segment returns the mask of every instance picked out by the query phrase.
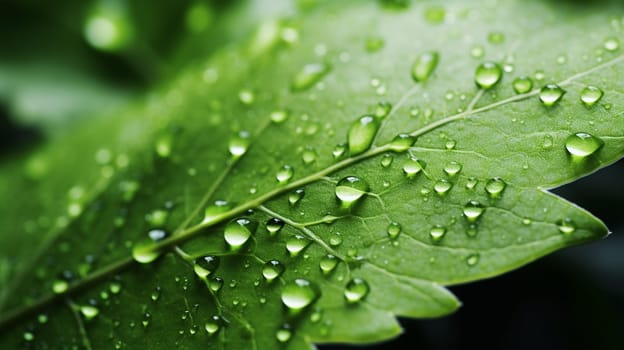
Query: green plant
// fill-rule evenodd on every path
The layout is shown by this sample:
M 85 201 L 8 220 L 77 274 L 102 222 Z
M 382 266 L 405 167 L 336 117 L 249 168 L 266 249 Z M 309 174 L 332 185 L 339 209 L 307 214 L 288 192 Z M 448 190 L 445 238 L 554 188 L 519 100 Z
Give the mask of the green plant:
M 621 22 L 609 20 L 609 7 L 619 8 L 616 2 L 578 8 L 572 3 L 517 1 L 506 1 L 500 8 L 488 2 L 472 7 L 458 0 L 440 4 L 391 2 L 330 2 L 312 5 L 302 1 L 295 15 L 277 6 L 278 20 L 262 20 L 251 37 L 213 52 L 207 60 L 180 70 L 176 77 L 117 115 L 94 119 L 1 166 L 4 231 L 0 236 L 0 302 L 3 347 L 36 346 L 47 347 L 194 348 L 202 346 L 238 349 L 309 348 L 316 342 L 366 343 L 390 338 L 401 333 L 395 316 L 436 317 L 455 311 L 460 303 L 444 286 L 495 276 L 525 264 L 558 249 L 606 236 L 607 228 L 588 212 L 546 191 L 618 160 L 624 152 L 620 82 L 623 74 L 619 42 Z M 225 24 L 241 17 L 245 7 L 231 13 Z

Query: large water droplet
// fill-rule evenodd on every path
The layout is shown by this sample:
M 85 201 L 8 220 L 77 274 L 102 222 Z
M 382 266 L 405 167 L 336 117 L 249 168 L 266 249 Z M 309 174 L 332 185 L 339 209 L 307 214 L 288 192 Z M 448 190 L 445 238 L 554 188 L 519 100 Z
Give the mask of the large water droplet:
M 478 87 L 484 89 L 490 89 L 499 82 L 502 76 L 503 72 L 502 68 L 498 64 L 491 62 L 485 62 L 478 66 L 475 72 L 475 82 Z
M 204 279 L 211 274 L 218 268 L 220 261 L 219 257 L 215 256 L 208 255 L 195 259 L 193 266 L 195 274 L 200 278 Z
M 419 82 L 423 82 L 427 80 L 431 75 L 435 69 L 439 61 L 439 54 L 436 52 L 425 52 L 417 57 L 412 67 L 411 74 L 414 81 Z
M 364 115 L 354 122 L 349 129 L 347 137 L 350 155 L 353 156 L 363 153 L 369 149 L 375 137 L 380 126 L 380 124 L 374 115 Z
M 301 71 L 297 73 L 293 80 L 291 85 L 291 89 L 296 92 L 305 90 L 309 88 L 318 82 L 324 75 L 328 73 L 330 69 L 329 65 L 322 63 L 316 63 L 314 64 L 309 64 L 305 65 Z
M 454 176 L 458 174 L 462 169 L 462 165 L 459 163 L 455 161 L 450 161 L 444 168 L 444 172 L 449 176 Z
M 147 243 L 139 243 L 134 246 L 132 250 L 132 255 L 134 260 L 140 263 L 145 264 L 153 262 L 155 260 L 160 256 L 160 252 L 154 248 L 155 244 L 151 242 Z
M 213 221 L 219 218 L 223 214 L 231 209 L 231 205 L 227 201 L 223 200 L 216 200 L 212 205 L 208 206 L 205 210 L 204 216 L 203 223 L 208 223 Z
M 584 158 L 590 156 L 596 152 L 604 145 L 604 141 L 599 138 L 592 135 L 588 133 L 582 132 L 578 132 L 568 137 L 565 142 L 565 146 L 567 151 L 573 156 Z
M 284 227 L 285 223 L 281 219 L 275 218 L 271 218 L 266 222 L 265 226 L 270 235 L 273 236 L 276 234 Z
M 304 236 L 300 235 L 296 235 L 291 237 L 286 241 L 286 248 L 288 252 L 289 252 L 291 257 L 295 257 L 296 256 L 302 251 L 311 243 L 309 239 L 308 239 Z
M 573 233 L 576 229 L 576 227 L 572 219 L 569 218 L 565 218 L 560 220 L 556 223 L 560 232 L 564 234 L 569 234 Z
M 544 86 L 540 89 L 539 98 L 543 105 L 550 107 L 555 105 L 559 101 L 560 101 L 563 96 L 566 92 L 562 88 L 555 84 L 551 83 Z
M 513 80 L 512 85 L 513 89 L 516 93 L 521 94 L 527 93 L 531 91 L 533 87 L 533 84 L 532 79 L 526 76 L 522 76 Z
M 321 259 L 319 263 L 319 267 L 322 273 L 326 275 L 331 273 L 336 267 L 339 261 L 338 258 L 331 254 L 328 254 L 322 258 Z
M 284 286 L 282 290 L 281 297 L 282 303 L 291 311 L 295 313 L 302 310 L 312 304 L 319 296 L 319 290 L 309 281 L 304 279 L 298 278 Z
M 277 173 L 276 176 L 278 183 L 283 184 L 287 183 L 293 177 L 294 173 L 294 169 L 292 166 L 288 165 L 283 165 Z
M 441 240 L 444 236 L 446 232 L 446 228 L 440 225 L 435 225 L 430 231 L 430 236 L 432 241 L 437 242 Z
M 348 303 L 356 303 L 364 299 L 368 295 L 370 288 L 368 284 L 364 279 L 356 277 L 349 281 L 346 286 L 344 293 L 344 297 Z
M 224 230 L 224 238 L 232 250 L 237 250 L 241 248 L 249 239 L 253 233 L 255 233 L 257 226 L 257 222 L 251 219 L 247 218 L 238 218 L 233 220 L 227 224 Z
M 347 176 L 339 181 L 336 186 L 335 191 L 335 195 L 340 201 L 343 207 L 348 208 L 352 206 L 368 192 L 369 186 L 367 182 L 355 176 Z
M 482 204 L 475 200 L 471 200 L 464 206 L 463 210 L 463 214 L 467 220 L 467 221 L 472 222 L 474 222 L 478 220 L 481 216 L 485 210 L 485 209 Z
M 452 183 L 445 179 L 439 179 L 434 185 L 434 190 L 437 194 L 441 195 L 445 195 L 452 187 Z
M 233 158 L 238 158 L 245 154 L 249 146 L 250 142 L 250 133 L 246 131 L 241 131 L 229 140 L 229 151 Z
M 410 156 L 403 166 L 403 171 L 408 178 L 412 178 L 416 176 L 418 174 L 425 169 L 426 165 L 427 164 L 423 161 L 415 157 L 411 156 Z
M 494 177 L 486 182 L 485 187 L 486 192 L 491 196 L 489 197 L 495 198 L 500 196 L 504 190 L 506 186 L 506 183 L 499 177 Z
M 392 151 L 399 152 L 404 152 L 408 150 L 415 142 L 416 138 L 408 134 L 399 134 L 392 140 L 390 144 L 390 148 Z
M 604 93 L 603 92 L 600 88 L 593 86 L 586 86 L 581 92 L 580 98 L 581 102 L 587 106 L 592 106 L 599 101 L 602 97 Z
M 280 276 L 284 272 L 285 268 L 281 262 L 277 260 L 271 260 L 266 262 L 262 270 L 262 274 L 265 280 L 270 283 Z

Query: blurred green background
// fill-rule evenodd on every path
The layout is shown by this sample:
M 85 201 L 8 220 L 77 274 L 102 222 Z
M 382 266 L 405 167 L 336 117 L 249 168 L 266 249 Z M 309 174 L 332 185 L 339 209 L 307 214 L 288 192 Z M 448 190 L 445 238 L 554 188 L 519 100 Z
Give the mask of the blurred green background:
M 214 0 L 197 1 L 187 0 L 160 2 L 145 0 L 98 0 L 94 1 L 60 0 L 52 3 L 32 0 L 2 0 L 0 7 L 0 161 L 5 162 L 67 132 L 87 119 L 111 113 L 164 83 L 183 67 L 205 59 L 213 51 L 246 36 L 259 18 L 271 14 L 271 6 L 251 7 L 239 11 L 242 1 Z M 520 270 L 490 280 L 451 288 L 465 304 L 456 314 L 438 320 L 402 320 L 406 334 L 392 341 L 365 349 L 421 348 L 426 349 L 492 348 L 505 349 L 624 349 L 624 286 L 624 223 L 621 200 L 624 193 L 624 164 L 620 162 L 608 168 L 555 191 L 589 210 L 604 220 L 614 233 L 605 240 L 553 254 Z M 341 346 L 324 346 L 320 349 L 337 349 Z M 298 1 L 300 7 L 310 1 Z

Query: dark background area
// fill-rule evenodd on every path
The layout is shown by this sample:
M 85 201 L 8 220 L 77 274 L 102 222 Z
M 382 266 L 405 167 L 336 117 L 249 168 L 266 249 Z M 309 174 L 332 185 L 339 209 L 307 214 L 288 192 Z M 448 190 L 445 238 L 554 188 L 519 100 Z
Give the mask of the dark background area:
M 606 222 L 614 233 L 604 240 L 554 253 L 525 267 L 496 278 L 450 288 L 464 304 L 455 314 L 440 319 L 422 320 L 400 319 L 406 333 L 394 340 L 360 349 L 455 349 L 476 348 L 549 350 L 564 349 L 624 349 L 624 285 L 624 217 L 622 213 L 624 193 L 624 161 L 554 191 L 593 213 Z M 0 40 L 2 47 L 0 64 L 0 131 L 0 162 L 9 155 L 25 152 L 45 140 L 50 122 L 47 115 L 31 115 L 19 107 L 20 96 L 32 86 L 38 86 L 54 75 L 60 66 L 71 66 L 72 75 L 83 87 L 95 91 L 121 91 L 120 104 L 166 77 L 176 62 L 184 62 L 185 49 L 172 43 L 189 34 L 184 31 L 188 7 L 198 2 L 182 1 L 156 6 L 150 1 L 138 0 L 134 2 L 132 13 L 141 13 L 141 8 L 150 7 L 157 23 L 151 18 L 135 17 L 135 38 L 144 44 L 140 53 L 127 48 L 105 51 L 90 46 L 83 38 L 82 22 L 97 1 L 57 1 L 53 4 L 34 1 L 4 0 L 0 6 Z M 215 18 L 229 6 L 227 1 L 204 1 Z M 89 115 L 88 107 L 75 108 L 71 105 L 58 113 L 64 115 Z M 1 73 L 27 71 L 36 69 L 39 74 L 16 79 Z M 136 59 L 137 55 L 149 55 L 148 64 Z M 327 345 L 319 349 L 332 350 L 346 348 Z M 97 108 L 98 104 L 89 99 L 86 104 Z M 64 119 L 51 124 L 61 124 L 68 121 Z M 81 77 L 88 77 L 86 85 Z

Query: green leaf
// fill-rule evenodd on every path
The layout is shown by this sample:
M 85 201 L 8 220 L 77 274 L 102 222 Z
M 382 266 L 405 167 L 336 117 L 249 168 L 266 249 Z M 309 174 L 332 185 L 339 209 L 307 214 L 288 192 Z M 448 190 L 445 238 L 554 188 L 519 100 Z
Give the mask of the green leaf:
M 614 162 L 624 154 L 623 100 L 619 84 L 624 74 L 618 41 L 621 23 L 609 20 L 610 7 L 520 0 L 469 6 L 460 1 L 449 1 L 443 6 L 419 2 L 408 7 L 366 2 L 328 2 L 305 8 L 280 20 L 266 20 L 249 40 L 218 51 L 203 63 L 180 73 L 177 79 L 122 114 L 94 122 L 27 155 L 2 164 L 0 176 L 4 229 L 0 237 L 0 297 L 2 348 L 18 348 L 30 343 L 39 348 L 151 348 L 305 349 L 327 342 L 366 343 L 395 337 L 402 330 L 394 317 L 437 317 L 456 311 L 460 302 L 444 287 L 498 275 L 565 247 L 605 236 L 608 229 L 588 212 L 546 191 Z M 596 90 L 585 86 L 596 86 L 605 94 L 596 101 Z M 413 67 L 417 60 L 429 62 L 427 67 Z

